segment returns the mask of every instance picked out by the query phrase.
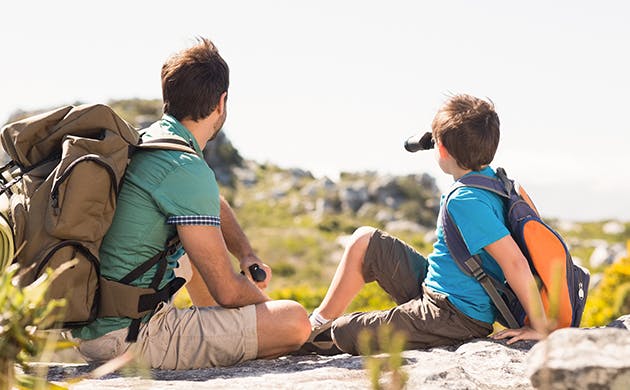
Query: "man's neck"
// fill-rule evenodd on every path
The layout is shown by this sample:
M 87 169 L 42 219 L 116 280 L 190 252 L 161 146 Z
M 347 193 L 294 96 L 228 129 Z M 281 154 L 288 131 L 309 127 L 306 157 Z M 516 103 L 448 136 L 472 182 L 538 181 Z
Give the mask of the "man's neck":
M 200 148 L 204 148 L 206 144 L 212 135 L 208 133 L 208 128 L 212 128 L 207 123 L 207 118 L 198 121 L 194 121 L 189 119 L 184 119 L 179 122 L 192 134 Z

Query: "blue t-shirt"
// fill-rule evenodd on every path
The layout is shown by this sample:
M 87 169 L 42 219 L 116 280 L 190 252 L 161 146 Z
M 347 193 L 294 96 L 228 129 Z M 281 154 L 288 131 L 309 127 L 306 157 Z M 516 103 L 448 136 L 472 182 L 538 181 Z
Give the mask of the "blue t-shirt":
M 466 245 L 472 255 L 480 255 L 483 267 L 489 275 L 499 280 L 506 279 L 499 265 L 483 248 L 509 234 L 505 221 L 502 199 L 496 194 L 480 189 L 469 187 L 460 187 L 453 192 L 448 201 L 448 210 L 454 222 L 459 229 Z M 437 240 L 433 248 L 433 252 L 427 258 L 429 264 L 426 278 L 424 282 L 427 287 L 439 293 L 445 294 L 451 303 L 469 317 L 488 323 L 493 323 L 496 316 L 496 310 L 489 297 L 481 285 L 475 278 L 464 273 L 451 256 L 446 245 L 441 220 L 446 194 L 442 194 L 440 205 L 440 214 L 437 225 Z M 492 168 L 487 167 L 479 171 L 468 173 L 473 173 L 496 177 L 495 173 Z

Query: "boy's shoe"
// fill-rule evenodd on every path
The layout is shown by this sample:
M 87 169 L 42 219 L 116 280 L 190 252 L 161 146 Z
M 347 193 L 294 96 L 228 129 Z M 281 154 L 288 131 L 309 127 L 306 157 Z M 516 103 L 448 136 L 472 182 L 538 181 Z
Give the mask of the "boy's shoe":
M 305 343 L 300 349 L 292 353 L 292 355 L 302 355 L 315 354 L 328 356 L 329 355 L 334 355 L 343 353 L 334 343 L 332 339 L 331 326 L 334 320 L 330 320 L 325 323 L 320 325 L 313 325 L 311 334 Z

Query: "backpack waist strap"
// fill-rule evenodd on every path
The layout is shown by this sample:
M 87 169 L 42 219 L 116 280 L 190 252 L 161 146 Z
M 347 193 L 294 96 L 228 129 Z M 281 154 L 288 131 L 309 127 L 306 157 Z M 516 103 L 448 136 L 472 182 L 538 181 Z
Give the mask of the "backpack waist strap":
M 135 319 L 141 318 L 150 313 L 157 307 L 160 302 L 167 301 L 184 285 L 185 279 L 178 277 L 174 279 L 161 289 L 145 288 L 137 287 L 100 277 L 100 308 L 98 317 L 125 317 Z

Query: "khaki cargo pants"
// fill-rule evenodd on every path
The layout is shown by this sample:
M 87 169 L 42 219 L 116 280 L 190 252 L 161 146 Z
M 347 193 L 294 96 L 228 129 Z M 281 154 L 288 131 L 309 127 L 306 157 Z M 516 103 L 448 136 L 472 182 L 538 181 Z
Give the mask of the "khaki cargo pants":
M 90 362 L 95 361 L 102 362 L 117 357 L 130 349 L 141 361 L 153 368 L 182 370 L 212 367 L 229 366 L 245 361 L 255 359 L 257 355 L 256 311 L 254 304 L 236 309 L 229 309 L 218 307 L 193 307 L 186 309 L 177 309 L 170 303 L 163 303 L 147 323 L 141 325 L 138 340 L 134 343 L 124 342 L 129 328 L 114 331 L 92 340 L 78 340 L 78 350 L 85 359 Z
M 75 340 L 79 343 L 78 350 L 87 361 L 106 361 L 116 357 L 130 350 L 142 361 L 154 368 L 184 370 L 211 367 L 230 366 L 244 361 L 256 359 L 258 351 L 256 310 L 254 305 L 233 309 L 218 307 L 192 307 L 185 309 L 177 309 L 170 302 L 161 304 L 148 322 L 141 325 L 138 340 L 134 343 L 124 342 L 129 328 L 114 331 L 93 340 Z M 176 276 L 182 277 L 188 281 L 192 275 L 192 269 L 188 258 L 185 254 L 179 261 L 179 267 L 175 269 Z
M 472 338 L 485 337 L 492 332 L 492 325 L 469 317 L 462 313 L 443 295 L 435 292 L 422 285 L 427 271 L 427 260 L 407 244 L 377 229 L 370 239 L 364 261 L 362 273 L 366 282 L 376 281 L 393 299 L 399 305 L 389 310 L 353 313 L 336 319 L 332 326 L 332 336 L 335 343 L 342 351 L 356 355 L 360 354 L 359 334 L 363 329 L 372 333 L 373 348 L 378 348 L 376 330 L 384 324 L 390 324 L 394 330 L 404 332 L 407 342 L 406 349 L 418 349 L 453 344 Z

